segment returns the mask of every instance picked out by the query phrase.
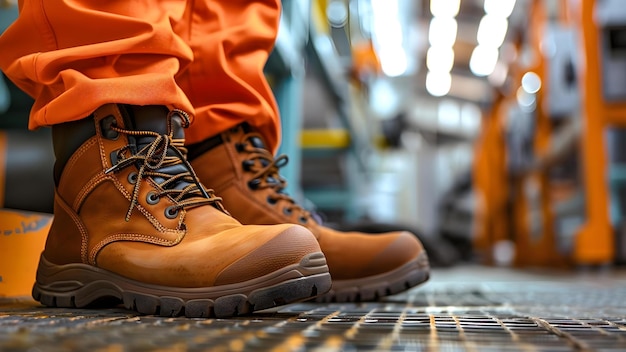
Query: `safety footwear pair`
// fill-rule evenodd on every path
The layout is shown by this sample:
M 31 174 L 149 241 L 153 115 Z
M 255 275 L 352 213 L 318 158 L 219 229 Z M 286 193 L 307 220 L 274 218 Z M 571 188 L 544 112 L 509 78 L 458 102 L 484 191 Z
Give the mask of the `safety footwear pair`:
M 87 118 L 53 127 L 53 139 L 56 158 L 54 218 L 38 269 L 32 297 L 50 307 L 83 307 L 94 304 L 119 304 L 141 313 L 165 316 L 210 317 L 227 317 L 312 298 L 329 291 L 331 284 L 327 264 L 316 239 L 305 227 L 288 224 L 270 226 L 242 225 L 225 211 L 220 198 L 200 183 L 185 156 L 183 129 L 188 123 L 187 114 L 160 106 L 143 107 L 109 104 L 100 108 Z
M 374 235 L 355 232 L 340 232 L 322 225 L 316 216 L 295 203 L 293 199 L 283 192 L 287 182 L 279 175 L 279 168 L 287 162 L 285 155 L 275 158 L 266 148 L 262 136 L 248 125 L 244 124 L 190 147 L 190 161 L 199 178 L 203 183 L 211 185 L 224 200 L 224 205 L 233 216 L 244 224 L 272 224 L 291 223 L 305 226 L 315 235 L 326 258 L 332 278 L 332 290 L 319 299 L 323 301 L 369 301 L 400 292 L 426 281 L 429 276 L 429 263 L 422 245 L 414 235 L 408 232 L 396 232 Z

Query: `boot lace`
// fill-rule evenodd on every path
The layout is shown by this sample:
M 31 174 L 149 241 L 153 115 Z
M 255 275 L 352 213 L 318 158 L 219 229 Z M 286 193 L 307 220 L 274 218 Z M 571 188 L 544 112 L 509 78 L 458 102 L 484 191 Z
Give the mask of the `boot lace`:
M 106 174 L 119 171 L 132 165 L 136 165 L 138 169 L 129 208 L 124 219 L 128 222 L 132 213 L 138 202 L 139 191 L 144 178 L 151 177 L 159 186 L 150 196 L 156 200 L 169 195 L 176 203 L 172 206 L 168 207 L 166 215 L 174 216 L 181 210 L 206 205 L 211 205 L 226 213 L 225 209 L 221 203 L 222 198 L 215 196 L 214 190 L 205 188 L 200 182 L 186 157 L 187 150 L 184 146 L 184 139 L 175 139 L 171 120 L 174 114 L 180 116 L 185 124 L 188 124 L 188 116 L 185 112 L 178 110 L 171 110 L 167 117 L 168 134 L 161 134 L 151 131 L 139 131 L 124 129 L 112 124 L 111 129 L 117 132 L 138 138 L 152 137 L 153 141 L 134 152 L 135 145 L 128 145 L 117 151 L 117 163 L 105 171 Z M 166 172 L 175 168 L 175 172 Z M 182 164 L 183 169 L 179 169 Z
M 268 198 L 268 202 L 275 204 L 282 202 L 287 203 L 283 210 L 287 216 L 297 213 L 300 223 L 306 223 L 311 220 L 320 223 L 321 219 L 315 212 L 311 212 L 305 209 L 301 206 L 290 196 L 284 191 L 287 185 L 287 181 L 279 174 L 279 170 L 288 163 L 288 156 L 283 154 L 275 158 L 266 148 L 256 146 L 249 141 L 255 138 L 262 140 L 261 134 L 251 132 L 242 136 L 241 140 L 235 144 L 238 151 L 248 153 L 248 158 L 243 162 L 243 166 L 246 171 L 253 173 L 252 179 L 247 183 L 251 189 L 256 190 L 269 188 L 275 191 Z

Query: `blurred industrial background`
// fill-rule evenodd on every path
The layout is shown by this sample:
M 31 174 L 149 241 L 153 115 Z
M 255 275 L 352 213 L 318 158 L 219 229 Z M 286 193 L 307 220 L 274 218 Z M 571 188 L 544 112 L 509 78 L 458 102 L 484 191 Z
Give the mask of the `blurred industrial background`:
M 283 123 L 283 142 L 280 152 L 289 155 L 290 163 L 281 170 L 289 183 L 289 192 L 307 206 L 320 212 L 330 226 L 376 232 L 394 228 L 411 229 L 425 241 L 434 264 L 449 265 L 469 261 L 495 265 L 540 266 L 613 265 L 626 261 L 626 227 L 623 222 L 626 139 L 621 124 L 625 121 L 626 73 L 626 11 L 620 1 L 562 0 L 285 0 L 278 41 L 266 69 L 280 107 Z M 49 130 L 26 131 L 31 99 L 5 79 L 0 82 L 0 204 L 2 208 L 51 213 L 53 189 L 51 171 L 53 162 Z M 17 5 L 6 0 L 0 12 L 2 30 L 17 16 Z
M 331 227 L 376 232 L 402 228 L 415 232 L 423 241 L 435 268 L 481 266 L 471 276 L 498 267 L 518 269 L 539 268 L 574 273 L 583 268 L 619 270 L 626 261 L 626 39 L 626 6 L 621 0 L 284 0 L 280 32 L 266 71 L 280 107 L 283 123 L 282 153 L 289 155 L 289 164 L 280 170 L 289 183 L 288 192 L 309 208 L 318 211 Z M 0 207 L 4 214 L 15 211 L 51 214 L 53 192 L 52 171 L 53 161 L 49 130 L 26 131 L 31 100 L 5 79 L 0 82 Z M 482 289 L 442 289 L 442 285 L 409 299 L 410 304 L 431 306 L 424 324 L 435 330 L 437 302 L 423 297 L 450 297 L 445 306 L 494 306 Z M 623 312 L 609 309 L 620 305 L 610 302 L 602 314 L 586 295 L 569 307 L 590 308 L 578 316 L 594 316 L 621 333 L 626 330 Z M 513 331 L 500 314 L 502 306 L 512 307 L 504 297 L 492 311 L 439 311 L 438 319 L 445 315 L 459 324 L 459 315 L 496 319 L 507 332 Z M 547 319 L 535 326 L 556 335 L 568 347 L 584 350 L 591 345 L 555 332 L 559 322 Z M 15 4 L 7 0 L 0 10 L 0 29 L 4 29 L 18 13 Z M 19 233 L 35 221 L 24 214 L 22 220 L 5 225 L 5 235 Z M 563 297 L 576 288 L 575 284 L 541 292 L 535 297 Z M 532 347 L 547 343 L 540 339 L 518 348 L 526 350 L 555 350 L 558 343 L 544 349 Z M 624 297 L 623 286 L 618 279 L 609 286 L 621 289 L 613 297 Z M 461 334 L 472 350 L 487 350 Z M 314 315 L 320 308 L 303 307 L 298 313 Z M 337 314 L 364 307 L 334 307 Z M 319 316 L 325 324 L 332 320 L 330 310 Z M 541 313 L 527 313 L 504 312 L 513 318 Z M 612 346 L 626 347 L 622 334 Z M 20 312 L 25 308 L 16 303 L 7 310 Z M 555 307 L 560 301 L 556 299 L 538 308 Z M 525 298 L 526 309 L 539 301 Z M 485 301 L 467 303 L 474 294 Z M 568 316 L 565 311 L 554 312 L 551 317 Z M 383 308 L 367 307 L 362 315 Z

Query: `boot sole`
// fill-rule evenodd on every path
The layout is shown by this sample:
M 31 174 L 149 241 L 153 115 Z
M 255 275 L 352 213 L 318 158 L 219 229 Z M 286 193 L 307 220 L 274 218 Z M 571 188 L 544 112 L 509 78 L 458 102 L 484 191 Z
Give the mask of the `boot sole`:
M 414 259 L 400 267 L 391 271 L 382 274 L 351 280 L 333 280 L 331 291 L 318 297 L 314 301 L 326 303 L 333 302 L 353 302 L 376 301 L 384 297 L 405 291 L 428 280 L 430 269 L 427 254 L 423 252 Z
M 331 286 L 331 279 L 323 254 L 320 252 L 307 255 L 300 263 L 288 266 L 259 278 L 240 283 L 219 286 L 196 288 L 180 288 L 148 284 L 129 279 L 105 270 L 85 264 L 76 264 L 56 265 L 49 262 L 42 255 L 37 272 L 37 278 L 32 294 L 34 299 L 49 307 L 82 308 L 91 306 L 106 307 L 114 307 L 122 304 L 125 308 L 142 314 L 172 317 L 183 315 L 190 318 L 229 317 L 248 314 L 256 311 L 305 300 L 311 299 L 327 292 Z

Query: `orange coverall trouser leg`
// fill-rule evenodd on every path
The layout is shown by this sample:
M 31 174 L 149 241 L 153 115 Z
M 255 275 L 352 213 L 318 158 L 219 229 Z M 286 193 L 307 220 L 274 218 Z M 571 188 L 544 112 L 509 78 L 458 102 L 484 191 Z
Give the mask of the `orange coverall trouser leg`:
M 277 0 L 250 1 L 246 0 L 204 0 L 172 1 L 154 0 L 132 1 L 123 0 L 93 1 L 85 0 L 63 1 L 42 1 L 20 0 L 20 16 L 0 38 L 0 67 L 13 82 L 36 100 L 29 118 L 30 129 L 81 119 L 105 103 L 120 103 L 142 105 L 166 105 L 187 111 L 196 116 L 187 132 L 187 143 L 198 142 L 245 121 L 259 128 L 266 138 L 270 148 L 275 150 L 279 142 L 279 116 L 274 98 L 263 74 L 263 68 L 277 35 L 280 6 Z

